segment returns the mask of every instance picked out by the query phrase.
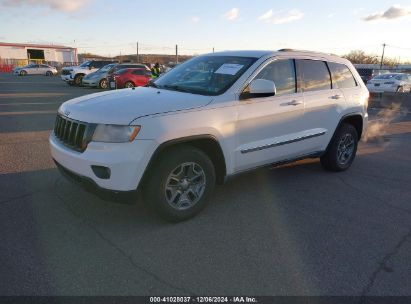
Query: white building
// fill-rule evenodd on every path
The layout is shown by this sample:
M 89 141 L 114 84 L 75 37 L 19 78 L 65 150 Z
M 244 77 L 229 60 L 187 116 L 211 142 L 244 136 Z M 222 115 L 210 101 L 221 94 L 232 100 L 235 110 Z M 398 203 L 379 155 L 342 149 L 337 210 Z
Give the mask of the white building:
M 22 43 L 8 43 L 0 42 L 0 60 L 7 61 L 35 61 L 50 62 L 62 64 L 66 62 L 74 63 L 78 63 L 77 53 L 77 49 L 71 47 L 56 45 L 26 44 Z

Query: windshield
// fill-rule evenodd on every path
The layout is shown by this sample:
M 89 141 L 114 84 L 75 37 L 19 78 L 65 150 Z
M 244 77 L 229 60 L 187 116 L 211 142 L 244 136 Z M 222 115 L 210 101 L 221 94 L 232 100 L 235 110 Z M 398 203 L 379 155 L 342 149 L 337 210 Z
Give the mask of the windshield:
M 110 64 L 106 65 L 101 68 L 97 71 L 95 72 L 106 72 L 110 70 L 110 69 L 116 65 L 117 64 Z
M 90 63 L 90 61 L 87 61 L 83 63 L 79 66 L 83 68 L 88 66 Z
M 208 95 L 219 95 L 225 92 L 258 58 L 230 56 L 201 56 L 190 60 L 176 67 L 156 80 L 152 85 L 159 88 L 186 92 L 195 94 Z

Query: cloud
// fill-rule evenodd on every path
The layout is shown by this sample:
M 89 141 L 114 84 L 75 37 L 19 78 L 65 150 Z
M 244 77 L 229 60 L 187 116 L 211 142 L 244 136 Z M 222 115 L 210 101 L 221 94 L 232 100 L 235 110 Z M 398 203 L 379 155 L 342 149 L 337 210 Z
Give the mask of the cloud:
M 232 8 L 232 9 L 228 11 L 224 14 L 223 13 L 223 18 L 228 19 L 226 20 L 232 21 L 238 18 L 239 16 L 239 9 L 237 8 Z
M 333 13 L 331 13 L 327 15 L 327 18 L 332 18 L 336 15 Z
M 273 14 L 273 10 L 271 8 L 270 10 L 266 12 L 259 17 L 258 16 L 258 20 L 263 21 L 267 21 L 271 18 Z
M 295 9 L 296 10 L 291 10 L 286 14 L 285 15 L 280 17 L 276 17 L 272 19 L 272 23 L 277 24 L 282 24 L 292 22 L 303 18 L 304 14 L 304 13 L 300 11 Z
M 201 19 L 197 16 L 193 16 L 190 18 L 191 22 L 196 23 L 198 23 L 200 20 Z
M 411 15 L 411 9 L 409 8 L 397 6 L 391 6 L 389 9 L 384 12 L 376 13 L 367 16 L 362 20 L 366 21 L 387 20 L 391 20 L 396 19 L 410 15 Z
M 38 6 L 45 7 L 51 10 L 55 10 L 64 12 L 68 12 L 70 13 L 79 11 L 83 7 L 93 0 L 5 0 L 0 2 L 5 6 L 11 7 L 32 6 Z

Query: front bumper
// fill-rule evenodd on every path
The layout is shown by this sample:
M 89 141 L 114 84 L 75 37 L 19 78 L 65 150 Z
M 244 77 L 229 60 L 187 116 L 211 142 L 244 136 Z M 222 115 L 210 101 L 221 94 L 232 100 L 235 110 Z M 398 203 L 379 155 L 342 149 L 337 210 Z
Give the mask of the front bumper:
M 61 79 L 66 82 L 71 82 L 75 79 L 73 79 L 71 74 L 69 75 L 61 75 Z
M 101 188 L 106 190 L 119 191 L 131 191 L 136 190 L 148 164 L 151 156 L 154 152 L 156 145 L 155 140 L 136 140 L 130 143 L 110 143 L 90 142 L 86 150 L 82 153 L 70 149 L 61 144 L 52 131 L 49 138 L 49 142 L 52 158 L 61 166 L 66 170 L 83 179 L 91 181 Z M 110 178 L 106 179 L 102 179 L 96 176 L 91 167 L 92 166 L 103 166 L 109 168 L 111 172 Z
M 99 84 L 99 80 L 95 79 L 86 79 L 86 81 L 83 77 L 82 84 L 83 86 L 92 87 L 97 87 Z

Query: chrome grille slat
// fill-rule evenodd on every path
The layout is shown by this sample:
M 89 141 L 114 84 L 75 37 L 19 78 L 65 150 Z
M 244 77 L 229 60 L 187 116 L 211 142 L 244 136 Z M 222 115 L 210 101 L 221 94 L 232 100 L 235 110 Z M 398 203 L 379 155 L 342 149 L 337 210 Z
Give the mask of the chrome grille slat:
M 80 152 L 84 151 L 94 132 L 95 125 L 70 119 L 62 116 L 61 115 L 57 115 L 54 128 L 54 134 L 59 141 L 66 146 L 72 149 Z

